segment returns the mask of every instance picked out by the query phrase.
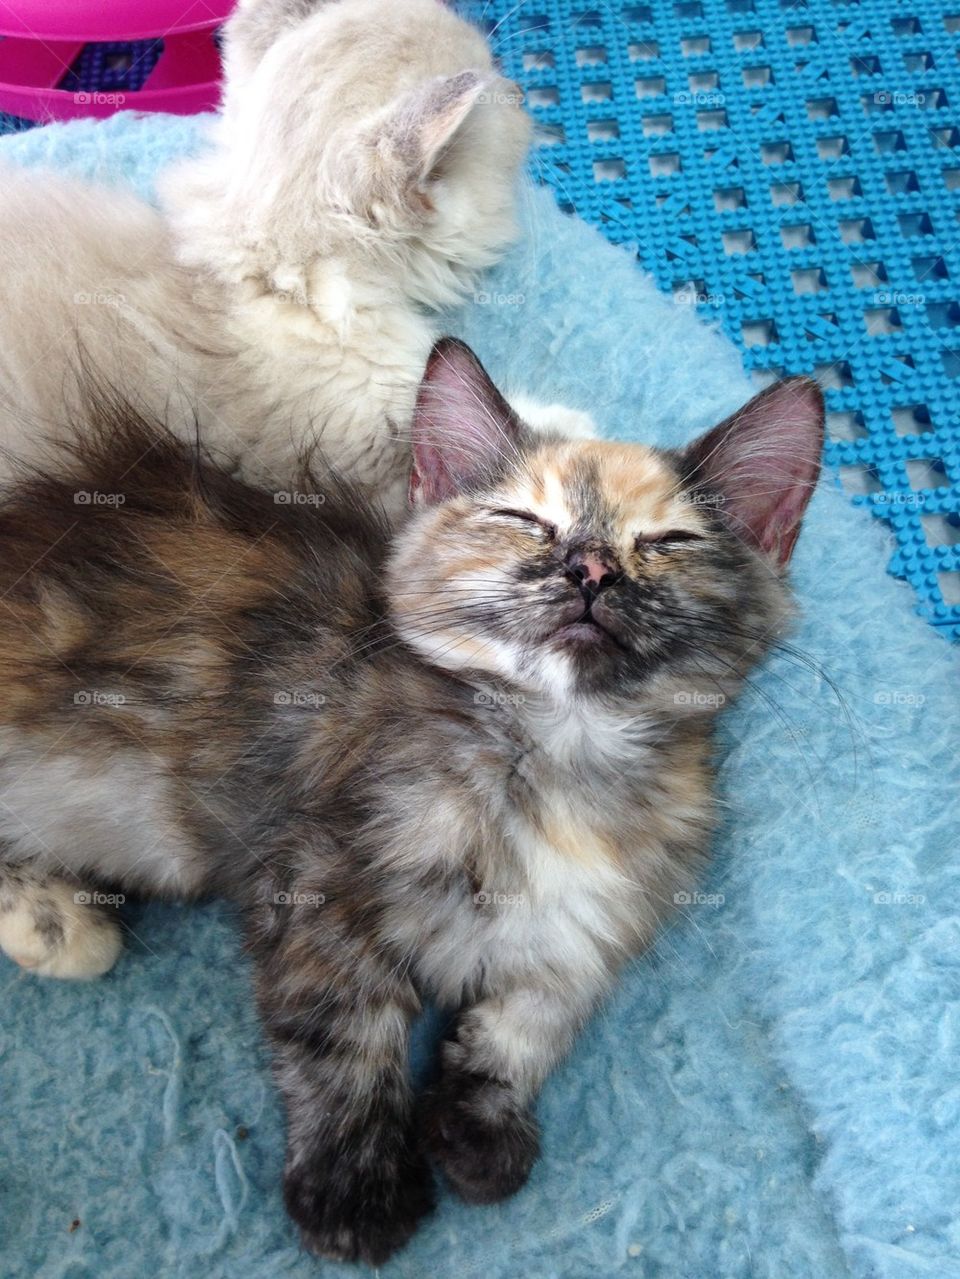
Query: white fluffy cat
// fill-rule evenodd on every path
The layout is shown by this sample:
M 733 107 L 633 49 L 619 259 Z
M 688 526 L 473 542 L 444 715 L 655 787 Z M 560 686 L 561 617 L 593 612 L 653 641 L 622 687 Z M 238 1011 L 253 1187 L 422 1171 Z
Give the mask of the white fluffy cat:
M 290 482 L 293 460 L 316 438 L 332 461 L 395 507 L 402 501 L 404 436 L 436 325 L 428 310 L 456 301 L 515 234 L 516 184 L 531 132 L 516 86 L 499 76 L 482 36 L 438 0 L 242 0 L 225 30 L 225 92 L 209 152 L 164 174 L 161 214 L 129 195 L 7 170 L 0 180 L 0 392 L 20 409 L 24 432 L 0 442 L 20 457 L 47 451 L 46 444 L 80 408 L 80 362 L 180 432 L 199 429 L 208 445 L 248 477 L 281 489 Z M 573 431 L 589 430 L 587 418 L 524 404 L 526 416 Z

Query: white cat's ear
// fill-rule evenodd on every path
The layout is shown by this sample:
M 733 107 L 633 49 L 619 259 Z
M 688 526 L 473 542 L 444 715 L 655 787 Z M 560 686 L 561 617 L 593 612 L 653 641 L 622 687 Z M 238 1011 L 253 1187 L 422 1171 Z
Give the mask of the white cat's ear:
M 419 390 L 412 426 L 412 463 L 410 497 L 412 504 L 427 504 L 442 501 L 494 474 L 504 462 L 516 454 L 521 423 L 470 348 L 459 340 L 445 336 L 432 349 Z
M 409 192 L 419 192 L 425 208 L 429 208 L 429 183 L 442 174 L 445 164 L 456 148 L 459 136 L 472 112 L 484 99 L 489 88 L 499 77 L 492 73 L 466 70 L 456 75 L 437 77 L 409 91 L 389 106 L 368 135 L 394 171 L 400 184 Z
M 685 478 L 705 498 L 715 496 L 718 510 L 742 539 L 768 556 L 781 568 L 789 561 L 802 519 L 818 478 L 824 435 L 824 403 L 819 384 L 807 378 L 793 377 L 771 385 L 729 417 L 688 446 L 683 455 Z

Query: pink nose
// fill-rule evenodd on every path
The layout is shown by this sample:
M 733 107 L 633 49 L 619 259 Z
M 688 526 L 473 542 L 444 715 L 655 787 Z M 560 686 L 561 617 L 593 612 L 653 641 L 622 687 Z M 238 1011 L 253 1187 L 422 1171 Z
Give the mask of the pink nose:
M 566 561 L 566 574 L 583 589 L 591 594 L 597 594 L 617 580 L 622 571 L 617 559 L 612 552 L 591 549 L 571 552 Z

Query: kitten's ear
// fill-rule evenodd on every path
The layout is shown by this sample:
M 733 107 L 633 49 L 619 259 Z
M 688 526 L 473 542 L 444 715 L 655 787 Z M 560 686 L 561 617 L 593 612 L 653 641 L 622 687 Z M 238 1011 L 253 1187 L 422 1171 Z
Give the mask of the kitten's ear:
M 765 389 L 735 413 L 688 446 L 683 455 L 685 479 L 696 490 L 722 498 L 717 508 L 743 540 L 771 557 L 781 568 L 788 562 L 800 528 L 801 521 L 819 475 L 824 433 L 823 395 L 817 383 L 804 377 L 785 379 Z
M 497 78 L 493 73 L 465 70 L 456 75 L 437 77 L 409 91 L 391 105 L 371 135 L 379 146 L 386 149 L 401 162 L 402 179 L 408 190 L 416 190 L 423 197 L 430 181 L 442 166 L 445 157 L 454 147 L 459 132 L 491 83 Z
M 496 471 L 503 461 L 516 453 L 521 422 L 498 390 L 471 349 L 459 340 L 445 336 L 436 343 L 430 353 L 418 395 L 412 426 L 413 461 L 410 485 L 411 504 L 428 504 L 446 500 L 486 475 Z

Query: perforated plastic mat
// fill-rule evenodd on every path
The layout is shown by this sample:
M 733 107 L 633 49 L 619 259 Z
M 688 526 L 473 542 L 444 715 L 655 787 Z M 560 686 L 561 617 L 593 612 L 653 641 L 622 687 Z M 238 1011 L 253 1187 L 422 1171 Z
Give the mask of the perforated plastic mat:
M 542 135 L 535 168 L 562 204 L 598 226 L 613 241 L 630 245 L 664 289 L 718 320 L 758 374 L 813 372 L 827 389 L 829 441 L 825 457 L 852 494 L 893 527 L 899 545 L 889 570 L 912 583 L 921 613 L 952 638 L 960 638 L 960 149 L 960 0 L 653 0 L 646 4 L 492 0 L 460 6 L 491 37 L 507 73 L 523 86 Z
M 522 85 L 541 134 L 533 172 L 553 188 L 561 205 L 595 224 L 612 240 L 635 248 L 639 260 L 682 305 L 693 305 L 723 325 L 760 379 L 785 372 L 814 373 L 828 391 L 828 462 L 855 500 L 889 523 L 899 544 L 889 568 L 913 585 L 919 611 L 951 639 L 960 635 L 960 0 L 651 0 L 641 5 L 570 0 L 463 0 L 459 9 L 488 33 L 508 74 Z M 85 51 L 71 72 L 79 89 L 117 89 L 120 46 L 109 46 L 109 58 Z M 139 75 L 155 52 L 148 45 L 132 45 L 128 65 Z

